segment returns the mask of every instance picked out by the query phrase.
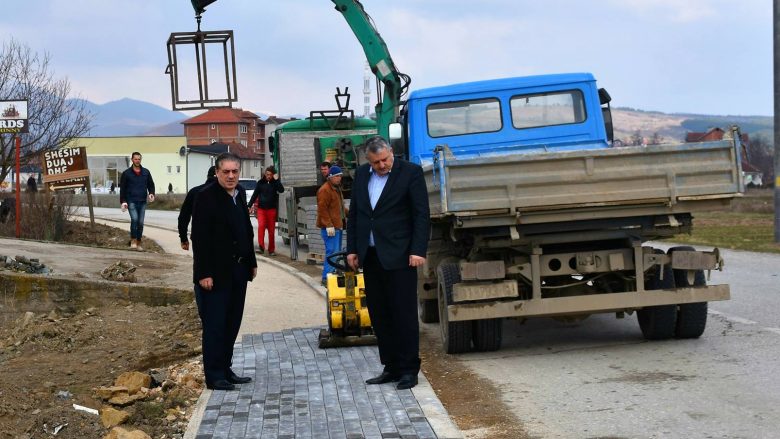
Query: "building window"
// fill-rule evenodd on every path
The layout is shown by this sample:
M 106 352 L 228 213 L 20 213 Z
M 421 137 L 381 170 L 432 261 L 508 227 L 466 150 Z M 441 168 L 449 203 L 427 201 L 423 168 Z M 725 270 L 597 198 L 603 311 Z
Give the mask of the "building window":
M 178 165 L 176 167 L 176 173 L 179 174 L 181 173 L 181 167 L 182 166 Z
M 247 140 L 243 139 L 245 140 L 241 140 L 240 143 L 244 146 L 246 147 L 247 145 Z
M 248 132 L 247 125 L 243 124 L 240 124 L 239 127 L 239 132 L 243 134 L 245 134 Z
M 170 174 L 172 173 L 172 166 L 166 166 L 167 170 L 167 173 Z
M 216 129 L 216 124 L 211 124 L 210 128 L 213 130 Z
M 259 161 L 255 160 L 254 162 L 253 160 L 253 164 L 255 168 L 258 168 L 259 166 Z

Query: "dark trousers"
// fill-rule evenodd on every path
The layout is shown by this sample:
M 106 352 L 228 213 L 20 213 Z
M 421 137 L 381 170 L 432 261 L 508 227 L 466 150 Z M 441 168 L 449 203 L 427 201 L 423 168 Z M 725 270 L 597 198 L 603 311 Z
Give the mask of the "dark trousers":
M 419 327 L 417 313 L 417 274 L 415 268 L 409 267 L 398 270 L 385 270 L 381 265 L 374 248 L 369 248 L 363 265 L 367 302 L 372 325 L 378 341 L 380 360 L 386 372 L 393 374 L 408 374 L 417 375 L 420 369 L 419 346 Z
M 202 326 L 202 344 L 204 368 L 204 373 L 207 384 L 227 378 L 227 372 L 232 363 L 233 346 L 236 340 L 241 324 L 245 301 L 249 269 L 244 265 L 237 263 L 233 267 L 231 286 L 218 286 L 209 291 L 202 289 L 199 284 L 195 283 L 195 295 Z

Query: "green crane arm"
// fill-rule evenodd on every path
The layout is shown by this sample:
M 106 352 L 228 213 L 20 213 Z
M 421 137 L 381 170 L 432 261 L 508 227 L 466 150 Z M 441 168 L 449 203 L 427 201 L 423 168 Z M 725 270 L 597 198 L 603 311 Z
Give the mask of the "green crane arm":
M 378 97 L 380 101 L 377 105 L 376 111 L 378 134 L 388 139 L 388 128 L 390 124 L 396 121 L 400 111 L 401 99 L 410 81 L 409 77 L 399 72 L 395 65 L 384 41 L 374 25 L 370 17 L 359 0 L 332 0 L 337 11 L 341 12 L 363 49 L 372 71 L 383 85 L 383 96 Z

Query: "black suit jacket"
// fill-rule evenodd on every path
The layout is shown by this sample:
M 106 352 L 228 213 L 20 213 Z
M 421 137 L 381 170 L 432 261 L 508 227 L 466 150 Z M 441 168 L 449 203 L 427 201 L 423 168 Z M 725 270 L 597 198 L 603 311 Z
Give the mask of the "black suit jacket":
M 352 194 L 347 225 L 347 253 L 358 254 L 359 261 L 364 261 L 369 244 L 369 233 L 373 231 L 375 246 L 378 258 L 384 269 L 389 270 L 401 269 L 409 266 L 409 255 L 426 256 L 430 225 L 428 195 L 421 166 L 417 165 L 396 157 L 387 182 L 374 209 L 371 208 L 368 186 L 371 173 L 369 164 L 364 164 L 357 169 L 352 188 Z
M 254 235 L 245 201 L 245 192 L 241 185 L 237 187 L 238 193 L 236 199 L 240 215 L 233 215 L 235 207 L 232 197 L 217 182 L 205 186 L 195 197 L 193 213 L 191 238 L 193 246 L 193 283 L 208 277 L 213 278 L 215 288 L 231 288 L 232 269 L 237 257 L 242 257 L 242 263 L 249 269 L 257 266 L 256 258 L 253 249 Z M 245 228 L 239 231 L 239 227 Z
M 188 228 L 192 215 L 195 198 L 200 191 L 209 184 L 216 181 L 216 177 L 211 177 L 203 184 L 196 186 L 189 190 L 180 208 L 178 219 L 178 230 L 180 238 L 180 242 L 185 243 L 189 241 L 187 234 Z

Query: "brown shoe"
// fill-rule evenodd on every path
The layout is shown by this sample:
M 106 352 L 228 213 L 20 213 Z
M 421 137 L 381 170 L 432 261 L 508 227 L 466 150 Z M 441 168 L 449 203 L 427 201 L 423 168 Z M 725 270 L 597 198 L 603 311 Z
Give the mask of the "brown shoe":
M 131 249 L 137 249 L 138 247 L 138 243 L 136 239 L 131 239 L 130 246 Z

